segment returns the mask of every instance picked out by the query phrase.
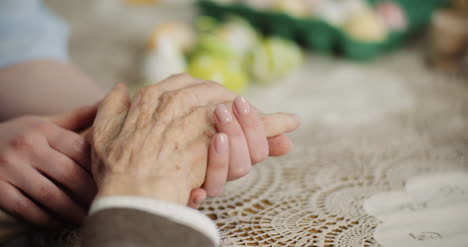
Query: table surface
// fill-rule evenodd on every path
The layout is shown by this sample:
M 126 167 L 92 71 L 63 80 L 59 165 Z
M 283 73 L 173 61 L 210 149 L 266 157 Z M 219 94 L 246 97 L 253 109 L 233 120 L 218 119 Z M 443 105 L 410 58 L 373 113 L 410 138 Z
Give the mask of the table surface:
M 366 199 L 380 192 L 405 190 L 405 184 L 408 179 L 422 174 L 454 172 L 468 172 L 468 88 L 466 79 L 439 75 L 426 68 L 417 46 L 392 53 L 367 64 L 358 64 L 331 57 L 311 54 L 301 69 L 289 78 L 265 88 L 252 88 L 245 95 L 264 112 L 285 111 L 298 113 L 303 119 L 302 128 L 292 135 L 296 150 L 286 157 L 270 160 L 254 168 L 249 176 L 228 184 L 224 195 L 204 202 L 201 210 L 215 221 L 222 233 L 222 246 L 379 246 L 372 234 L 381 221 L 364 210 L 363 204 Z M 116 81 L 137 82 L 142 45 L 153 25 L 167 18 L 188 20 L 194 16 L 193 10 L 187 7 L 167 7 L 166 12 L 156 8 L 144 10 L 106 7 L 109 1 L 72 1 L 48 0 L 50 4 L 70 22 L 72 27 L 71 53 L 75 62 L 96 78 L 106 90 Z

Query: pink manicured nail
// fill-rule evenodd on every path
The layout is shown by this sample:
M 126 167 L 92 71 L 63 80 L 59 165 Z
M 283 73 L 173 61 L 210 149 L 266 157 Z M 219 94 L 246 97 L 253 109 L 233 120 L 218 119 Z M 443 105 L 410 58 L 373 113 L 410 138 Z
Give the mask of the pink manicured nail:
M 222 123 L 227 123 L 232 121 L 233 120 L 233 116 L 232 115 L 226 106 L 227 105 L 221 104 L 217 106 L 215 112 L 216 118 Z
M 194 199 L 193 203 L 194 201 L 194 204 L 199 205 L 203 202 L 203 198 L 197 197 L 199 198 Z
M 218 154 L 223 154 L 227 152 L 228 150 L 227 135 L 223 133 L 219 134 L 218 134 L 215 139 L 215 149 Z
M 244 115 L 250 113 L 251 109 L 250 110 L 250 105 L 244 97 L 240 96 L 236 98 L 234 102 L 236 108 L 238 112 L 239 113 Z
M 290 114 L 291 116 L 292 117 L 298 121 L 299 122 L 303 121 L 302 120 L 300 116 L 296 114 Z

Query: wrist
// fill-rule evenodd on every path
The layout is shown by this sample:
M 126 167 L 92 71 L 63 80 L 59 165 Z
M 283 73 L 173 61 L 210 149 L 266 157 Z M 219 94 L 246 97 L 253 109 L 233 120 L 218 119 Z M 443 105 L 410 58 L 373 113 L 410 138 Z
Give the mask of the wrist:
M 106 176 L 98 185 L 98 193 L 97 197 L 116 196 L 136 196 L 148 198 L 152 198 L 160 200 L 183 205 L 187 205 L 191 190 L 184 182 L 173 178 L 143 178 L 128 176 L 123 176 L 120 175 L 116 176 Z

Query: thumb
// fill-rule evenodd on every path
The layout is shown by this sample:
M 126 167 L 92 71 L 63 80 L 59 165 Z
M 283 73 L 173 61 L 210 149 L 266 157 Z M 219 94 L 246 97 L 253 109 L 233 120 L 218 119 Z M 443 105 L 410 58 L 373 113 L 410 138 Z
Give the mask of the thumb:
M 65 129 L 74 131 L 78 131 L 86 128 L 92 125 L 97 112 L 98 103 L 90 106 L 86 106 L 67 112 L 51 117 L 50 121 Z

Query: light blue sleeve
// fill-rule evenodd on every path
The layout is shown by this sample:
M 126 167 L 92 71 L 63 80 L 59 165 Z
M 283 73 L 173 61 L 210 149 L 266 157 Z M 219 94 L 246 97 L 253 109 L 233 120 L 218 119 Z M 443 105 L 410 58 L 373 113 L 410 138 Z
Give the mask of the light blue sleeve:
M 0 0 L 0 68 L 30 60 L 47 59 L 53 59 L 63 61 L 68 61 L 67 45 L 68 41 L 68 29 L 65 23 L 47 9 L 43 4 L 41 0 Z

